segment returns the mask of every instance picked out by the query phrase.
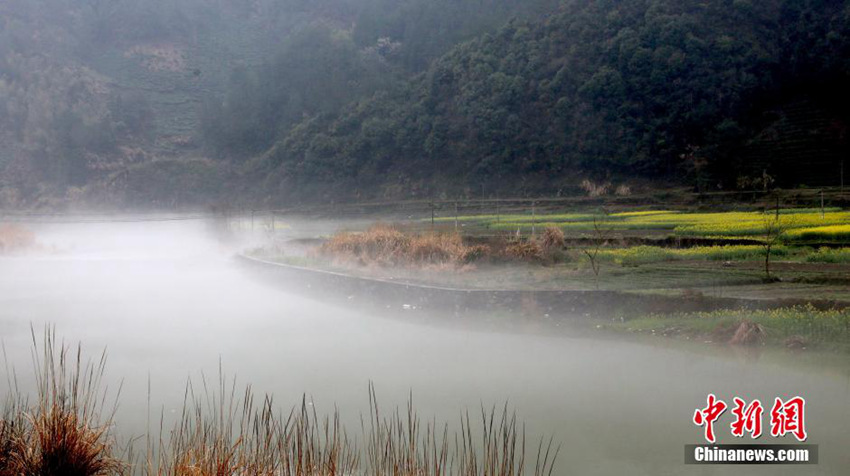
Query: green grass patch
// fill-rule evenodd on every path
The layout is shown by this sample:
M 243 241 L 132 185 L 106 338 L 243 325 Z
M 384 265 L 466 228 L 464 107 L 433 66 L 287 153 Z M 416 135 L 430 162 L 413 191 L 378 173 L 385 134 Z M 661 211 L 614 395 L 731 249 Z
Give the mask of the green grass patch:
M 724 245 L 722 246 L 702 246 L 682 249 L 647 246 L 640 246 L 616 249 L 605 249 L 600 251 L 600 256 L 604 259 L 626 266 L 657 262 L 687 260 L 710 260 L 723 261 L 764 259 L 765 251 L 762 246 L 754 245 Z M 785 257 L 791 254 L 791 249 L 782 246 L 772 248 L 772 257 Z
M 726 341 L 741 322 L 745 321 L 759 325 L 764 329 L 764 343 L 768 345 L 778 345 L 783 346 L 793 342 L 800 346 L 822 346 L 850 352 L 850 309 L 819 310 L 810 305 L 768 310 L 722 310 L 710 312 L 684 313 L 664 315 L 651 315 L 610 325 L 614 328 L 635 332 L 650 332 L 659 335 L 679 335 L 691 337 L 703 337 L 716 341 Z
M 805 258 L 806 262 L 825 263 L 850 263 L 850 248 L 839 248 L 835 249 L 823 247 L 809 254 Z
M 679 236 L 726 238 L 756 238 L 765 233 L 765 228 L 775 211 L 689 213 L 665 210 L 644 210 L 639 211 L 615 213 L 604 217 L 590 213 L 565 213 L 534 215 L 528 214 L 484 215 L 460 216 L 459 221 L 497 230 L 526 231 L 534 227 L 554 226 L 568 232 L 586 233 L 594 231 L 594 219 L 601 219 L 604 228 L 619 232 L 634 231 L 667 230 Z M 850 241 L 850 212 L 835 208 L 819 209 L 783 209 L 779 211 L 781 225 L 786 231 L 785 236 L 788 240 L 799 241 L 827 240 L 835 242 Z M 437 218 L 436 221 L 447 222 L 456 220 L 453 216 Z

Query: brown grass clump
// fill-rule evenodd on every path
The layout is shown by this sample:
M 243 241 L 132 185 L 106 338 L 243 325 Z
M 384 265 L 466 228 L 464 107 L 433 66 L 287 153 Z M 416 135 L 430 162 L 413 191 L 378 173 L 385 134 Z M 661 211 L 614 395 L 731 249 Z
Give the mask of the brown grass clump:
M 580 188 L 590 197 L 598 197 L 602 196 L 607 195 L 610 190 L 612 186 L 610 182 L 600 183 L 596 183 L 588 179 L 584 179 L 580 184 Z
M 546 250 L 562 250 L 565 246 L 565 236 L 563 230 L 554 226 L 547 226 L 544 230 L 541 239 L 541 246 Z
M 504 251 L 505 256 L 509 259 L 528 261 L 538 261 L 544 259 L 544 250 L 539 242 L 535 240 L 520 240 L 511 241 L 505 248 Z
M 319 248 L 320 253 L 338 259 L 355 262 L 361 265 L 393 266 L 398 265 L 416 266 L 431 265 L 449 265 L 456 266 L 470 263 L 489 255 L 489 248 L 483 245 L 471 246 L 464 244 L 462 237 L 458 233 L 448 234 L 435 233 L 409 234 L 389 225 L 377 224 L 360 233 L 346 232 L 336 234 Z
M 0 422 L 0 476 L 11 476 L 16 475 L 16 465 L 15 461 L 19 452 L 20 444 L 23 440 L 22 432 L 24 425 L 23 413 L 20 408 L 18 403 L 15 401 L 6 405 Z
M 758 345 L 764 342 L 765 334 L 764 328 L 759 324 L 747 320 L 743 320 L 737 328 L 729 343 L 733 345 L 749 346 Z
M 31 231 L 24 227 L 13 224 L 0 224 L 0 255 L 5 254 L 9 254 L 22 251 L 31 248 L 35 245 L 35 236 Z
M 354 448 L 341 428 L 338 413 L 334 413 L 333 418 L 321 420 L 304 397 L 299 409 L 293 409 L 286 419 L 274 413 L 272 398 L 266 397 L 259 408 L 255 407 L 250 386 L 241 400 L 234 398 L 235 384 L 228 396 L 223 389 L 205 405 L 202 398 L 196 398 L 190 384 L 187 390 L 190 400 L 184 403 L 184 411 L 178 426 L 171 432 L 170 448 L 159 448 L 159 461 L 154 462 L 149 458 L 145 474 L 152 476 L 227 476 L 235 475 L 279 476 L 333 476 L 354 474 L 358 461 Z
M 119 474 L 125 466 L 112 456 L 111 416 L 101 422 L 100 407 L 104 397 L 99 391 L 105 356 L 96 364 L 83 364 L 79 347 L 74 356 L 66 346 L 56 347 L 52 331 L 47 331 L 44 338 L 41 358 L 36 357 L 36 368 L 38 404 L 29 409 L 20 404 L 12 406 L 15 415 L 4 416 L 2 427 L 2 455 L 0 461 L 0 474 L 59 476 L 93 476 Z M 39 349 L 34 339 L 34 347 Z

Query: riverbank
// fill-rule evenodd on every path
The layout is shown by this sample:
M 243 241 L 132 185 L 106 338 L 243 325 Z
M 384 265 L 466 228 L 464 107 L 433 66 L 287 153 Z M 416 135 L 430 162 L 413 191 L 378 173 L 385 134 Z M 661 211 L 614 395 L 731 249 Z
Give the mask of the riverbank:
M 705 295 L 687 288 L 678 292 L 667 289 L 491 289 L 437 285 L 420 277 L 418 281 L 393 277 L 377 277 L 339 269 L 334 270 L 311 267 L 302 259 L 299 265 L 240 254 L 239 259 L 242 264 L 286 282 L 288 287 L 326 300 L 367 306 L 375 312 L 405 312 L 413 318 L 425 316 L 432 320 L 436 315 L 451 321 L 476 320 L 510 326 L 566 326 L 596 332 L 647 334 L 714 344 L 730 344 L 742 346 L 767 346 L 797 350 L 821 350 L 845 353 L 850 343 L 850 313 L 846 302 L 832 299 L 768 298 Z M 755 333 L 746 339 L 734 339 L 736 331 L 744 323 L 757 325 Z M 785 283 L 772 283 L 761 286 L 777 286 Z

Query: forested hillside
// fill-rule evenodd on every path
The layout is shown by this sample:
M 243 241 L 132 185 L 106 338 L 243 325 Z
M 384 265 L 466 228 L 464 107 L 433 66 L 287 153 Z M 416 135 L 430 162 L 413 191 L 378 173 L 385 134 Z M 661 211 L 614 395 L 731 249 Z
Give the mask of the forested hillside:
M 436 193 L 548 193 L 576 188 L 581 176 L 599 180 L 642 177 L 683 181 L 703 190 L 800 185 L 837 185 L 847 146 L 848 103 L 842 91 L 850 73 L 850 10 L 846 1 L 715 1 L 631 0 L 567 2 L 558 14 L 541 23 L 514 22 L 456 48 L 433 63 L 426 72 L 404 86 L 352 104 L 339 115 L 310 118 L 284 136 L 265 159 L 274 172 L 268 180 L 281 194 L 293 189 L 312 195 L 339 183 L 360 196 L 374 193 L 373 186 L 390 195 L 403 191 L 430 195 Z
M 275 204 L 359 198 L 573 193 L 581 180 L 687 184 L 702 190 L 837 184 L 847 145 L 848 105 L 842 90 L 850 71 L 850 2 L 819 0 L 621 0 L 253 0 L 4 0 L 0 5 L 0 208 L 61 206 L 70 203 L 107 203 L 151 207 L 195 207 L 218 202 Z

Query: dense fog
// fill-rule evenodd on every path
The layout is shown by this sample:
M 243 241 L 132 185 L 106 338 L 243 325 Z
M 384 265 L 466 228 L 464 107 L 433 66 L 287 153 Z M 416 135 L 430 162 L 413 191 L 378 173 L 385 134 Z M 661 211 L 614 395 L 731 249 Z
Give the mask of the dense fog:
M 811 443 L 820 444 L 822 462 L 809 474 L 839 474 L 850 462 L 845 447 L 850 383 L 845 373 L 825 367 L 774 361 L 775 355 L 673 344 L 651 345 L 608 337 L 572 337 L 569 329 L 558 332 L 510 332 L 473 325 L 424 324 L 406 319 L 411 310 L 398 307 L 378 317 L 356 305 L 331 305 L 318 298 L 291 293 L 289 284 L 262 277 L 241 265 L 234 255 L 246 242 L 216 240 L 205 222 L 188 222 L 32 225 L 39 237 L 40 251 L 0 259 L 0 330 L 8 363 L 22 392 L 32 394 L 32 331 L 39 342 L 45 326 L 54 325 L 59 338 L 70 344 L 81 342 L 85 355 L 95 358 L 106 348 L 108 361 L 105 381 L 113 393 L 123 381 L 115 425 L 122 438 L 146 434 L 149 425 L 158 429 L 161 414 L 167 422 L 181 412 L 187 378 L 201 389 L 202 373 L 211 389 L 218 387 L 220 366 L 228 380 L 235 376 L 238 388 L 251 383 L 256 394 L 274 393 L 276 405 L 288 410 L 306 393 L 320 413 L 332 413 L 336 404 L 344 422 L 356 434 L 361 412 L 368 412 L 368 383 L 374 382 L 382 408 L 404 407 L 410 391 L 420 417 L 455 424 L 460 413 L 509 404 L 523 423 L 531 445 L 540 436 L 553 436 L 562 446 L 555 474 L 684 474 L 688 468 L 682 465 L 682 444 L 700 439 L 700 430 L 690 421 L 695 407 L 703 405 L 707 393 L 760 397 L 767 402 L 775 395 L 806 393 Z M 749 474 L 798 474 L 794 467 L 753 469 Z M 714 466 L 701 474 L 738 474 L 724 466 Z

